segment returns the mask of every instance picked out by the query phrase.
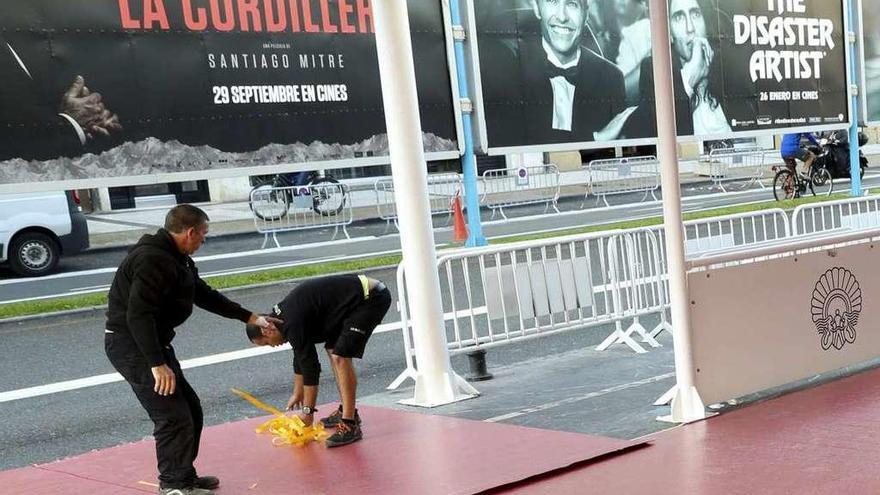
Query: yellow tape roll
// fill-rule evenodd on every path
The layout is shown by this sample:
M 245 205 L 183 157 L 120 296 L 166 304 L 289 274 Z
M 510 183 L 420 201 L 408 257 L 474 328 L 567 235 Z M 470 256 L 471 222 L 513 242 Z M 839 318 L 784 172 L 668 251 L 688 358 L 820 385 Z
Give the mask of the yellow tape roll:
M 276 416 L 257 427 L 255 431 L 259 434 L 268 433 L 273 435 L 272 444 L 276 446 L 293 445 L 302 446 L 312 441 L 324 441 L 329 435 L 320 421 L 311 426 L 306 426 L 302 419 L 297 416 L 287 416 L 281 411 L 260 401 L 250 394 L 241 390 L 233 388 L 232 392 L 239 396 L 258 408 Z

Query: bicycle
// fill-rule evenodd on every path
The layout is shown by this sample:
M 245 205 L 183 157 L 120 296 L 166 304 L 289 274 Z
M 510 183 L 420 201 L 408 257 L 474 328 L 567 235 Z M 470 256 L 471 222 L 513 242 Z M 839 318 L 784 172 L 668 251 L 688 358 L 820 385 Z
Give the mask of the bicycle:
M 777 201 L 799 198 L 809 189 L 813 196 L 820 195 L 827 196 L 832 194 L 834 183 L 830 172 L 823 166 L 819 166 L 814 162 L 811 168 L 809 177 L 796 172 L 796 162 L 791 158 L 785 158 L 786 167 L 778 171 L 774 176 L 773 187 L 774 196 Z
M 292 203 L 302 203 L 296 199 L 303 198 L 315 213 L 324 216 L 335 216 L 343 210 L 347 200 L 346 192 L 338 180 L 327 174 L 323 175 L 317 171 L 310 171 L 303 184 L 292 184 L 288 174 L 277 174 L 270 179 L 257 183 L 251 190 L 249 205 L 254 215 L 263 220 L 270 221 L 278 220 L 288 214 Z M 311 197 L 310 203 L 306 195 Z

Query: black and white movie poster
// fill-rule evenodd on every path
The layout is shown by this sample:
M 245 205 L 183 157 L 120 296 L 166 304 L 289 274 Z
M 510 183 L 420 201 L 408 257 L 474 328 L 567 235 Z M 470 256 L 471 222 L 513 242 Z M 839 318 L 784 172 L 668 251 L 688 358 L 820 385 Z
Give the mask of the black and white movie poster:
M 862 66 L 864 81 L 865 94 L 863 103 L 865 107 L 865 121 L 872 123 L 880 123 L 880 0 L 861 0 L 861 25 L 864 60 Z
M 572 149 L 610 146 L 656 138 L 651 32 L 647 0 L 473 0 L 480 66 L 480 80 L 488 149 L 503 149 L 560 145 Z M 668 14 L 677 135 L 702 139 L 722 139 L 755 132 L 837 125 L 848 122 L 846 50 L 842 3 L 838 0 L 668 0 Z
M 3 0 L 0 4 L 0 184 L 130 177 L 183 172 L 247 168 L 270 166 L 321 162 L 321 168 L 358 165 L 358 159 L 375 160 L 388 154 L 371 0 Z M 425 151 L 455 154 L 459 151 L 441 2 L 409 0 L 409 10 Z

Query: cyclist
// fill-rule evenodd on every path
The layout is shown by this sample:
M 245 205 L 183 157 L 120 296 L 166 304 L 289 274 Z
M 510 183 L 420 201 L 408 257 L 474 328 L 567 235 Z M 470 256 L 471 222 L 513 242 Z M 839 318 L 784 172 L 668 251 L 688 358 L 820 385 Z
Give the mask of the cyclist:
M 805 138 L 817 146 L 821 146 L 819 142 L 811 133 L 792 133 L 790 134 L 785 134 L 782 141 L 781 150 L 781 156 L 786 162 L 786 164 L 795 174 L 796 170 L 796 164 L 795 159 L 801 160 L 804 164 L 804 176 L 809 177 L 811 166 L 816 157 L 813 153 L 801 145 L 802 138 Z

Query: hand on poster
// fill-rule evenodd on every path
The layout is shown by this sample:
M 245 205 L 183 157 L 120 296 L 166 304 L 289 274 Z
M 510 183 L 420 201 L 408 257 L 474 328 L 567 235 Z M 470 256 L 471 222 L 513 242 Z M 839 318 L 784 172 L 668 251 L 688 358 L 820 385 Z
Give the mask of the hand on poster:
M 682 71 L 683 80 L 685 84 L 685 88 L 690 95 L 700 84 L 708 78 L 710 66 L 714 57 L 714 52 L 708 40 L 703 37 L 695 37 L 692 42 L 691 58 L 683 64 Z
M 91 92 L 85 84 L 84 78 L 78 75 L 62 97 L 59 112 L 73 119 L 82 129 L 88 139 L 93 139 L 97 135 L 108 137 L 113 133 L 121 131 L 122 127 L 116 114 L 109 111 L 103 103 L 101 94 L 97 92 Z
M 608 141 L 617 139 L 620 136 L 622 129 L 630 115 L 639 107 L 636 106 L 631 106 L 622 111 L 611 120 L 604 128 L 599 131 L 594 132 L 594 141 Z

